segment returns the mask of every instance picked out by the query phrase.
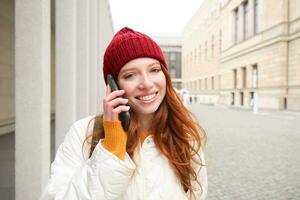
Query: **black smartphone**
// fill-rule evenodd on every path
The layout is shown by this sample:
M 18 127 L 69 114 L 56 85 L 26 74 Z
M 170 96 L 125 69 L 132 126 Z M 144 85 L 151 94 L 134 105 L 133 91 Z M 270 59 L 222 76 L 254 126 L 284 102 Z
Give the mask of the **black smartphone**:
M 119 115 L 119 120 L 121 121 L 123 129 L 126 131 L 128 130 L 130 123 L 130 115 L 129 111 L 124 111 L 126 112 L 121 112 Z M 119 88 L 116 82 L 111 74 L 108 74 L 107 77 L 107 82 L 110 86 L 112 91 L 119 90 Z

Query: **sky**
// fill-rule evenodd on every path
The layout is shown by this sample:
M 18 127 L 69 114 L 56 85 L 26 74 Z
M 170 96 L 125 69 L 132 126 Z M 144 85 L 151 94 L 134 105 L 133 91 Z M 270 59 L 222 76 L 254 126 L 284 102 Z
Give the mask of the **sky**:
M 190 19 L 194 14 L 201 4 L 202 0 L 109 0 L 110 6 L 114 27 L 115 33 L 123 27 L 127 26 L 136 30 L 147 34 L 151 36 L 181 36 L 183 29 L 185 25 Z

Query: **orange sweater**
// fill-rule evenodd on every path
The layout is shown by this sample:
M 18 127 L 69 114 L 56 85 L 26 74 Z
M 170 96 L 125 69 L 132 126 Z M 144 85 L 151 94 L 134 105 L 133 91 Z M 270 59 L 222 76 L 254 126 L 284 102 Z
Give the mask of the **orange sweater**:
M 103 125 L 104 127 L 105 137 L 102 143 L 102 146 L 122 160 L 125 158 L 126 151 L 127 135 L 123 129 L 120 121 L 119 120 L 117 121 L 104 121 Z M 151 132 L 147 131 L 145 131 L 141 133 L 140 140 L 142 144 L 143 142 L 147 136 L 151 135 Z

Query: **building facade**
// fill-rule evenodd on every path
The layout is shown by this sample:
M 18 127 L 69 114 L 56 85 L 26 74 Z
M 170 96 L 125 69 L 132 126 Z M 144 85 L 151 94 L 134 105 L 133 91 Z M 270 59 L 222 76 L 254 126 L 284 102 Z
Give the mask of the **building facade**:
M 102 101 L 105 94 L 105 86 L 102 74 L 102 58 L 106 47 L 114 34 L 112 19 L 108 0 L 73 1 L 47 0 L 42 1 L 22 0 L 0 0 L 0 131 L 0 140 L 9 135 L 13 135 L 14 145 L 14 158 L 6 156 L 1 161 L 1 169 L 0 185 L 1 197 L 5 199 L 38 199 L 48 180 L 50 172 L 51 154 L 51 149 L 55 151 L 64 139 L 66 133 L 74 122 L 82 117 L 99 113 L 102 109 Z M 8 153 L 9 149 L 1 149 L 1 155 Z M 52 130 L 50 125 L 56 123 Z M 52 136 L 49 132 L 55 132 Z M 54 142 L 51 146 L 51 138 Z
M 160 46 L 166 59 L 167 65 L 168 65 L 170 74 L 171 74 L 173 86 L 178 89 L 182 89 L 181 78 L 181 70 L 182 66 L 181 57 L 182 59 L 181 50 L 181 38 L 179 37 L 153 37 L 153 38 Z
M 255 107 L 259 109 L 282 110 L 300 111 L 300 0 L 279 0 L 275 3 L 271 0 L 205 0 L 186 26 L 184 30 L 183 41 L 183 85 L 198 96 L 202 103 L 220 104 L 244 108 L 250 108 Z

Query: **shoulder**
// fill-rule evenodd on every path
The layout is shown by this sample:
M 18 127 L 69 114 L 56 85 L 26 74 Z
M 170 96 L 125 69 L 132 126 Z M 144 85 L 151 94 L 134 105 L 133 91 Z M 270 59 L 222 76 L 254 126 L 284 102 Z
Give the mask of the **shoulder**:
M 86 129 L 91 126 L 93 126 L 95 117 L 97 116 L 95 115 L 92 115 L 85 117 L 78 120 L 74 122 L 71 128 L 82 129 Z
M 62 144 L 60 145 L 60 149 L 62 149 L 65 153 L 69 152 L 71 154 L 75 154 L 80 156 L 81 158 L 82 154 L 82 148 L 78 148 L 80 147 L 84 144 L 88 135 L 92 134 L 94 122 L 94 117 L 95 119 L 96 115 L 92 115 L 80 119 L 74 122 L 69 129 Z M 84 149 L 85 155 L 87 151 L 88 153 L 88 147 L 87 145 Z
M 66 138 L 64 139 L 69 140 L 74 140 L 74 139 L 81 143 L 84 141 L 87 135 L 87 134 L 92 133 L 94 124 L 94 120 L 96 116 L 97 115 L 91 115 L 86 117 L 85 117 L 78 120 L 74 122 L 67 133 Z

